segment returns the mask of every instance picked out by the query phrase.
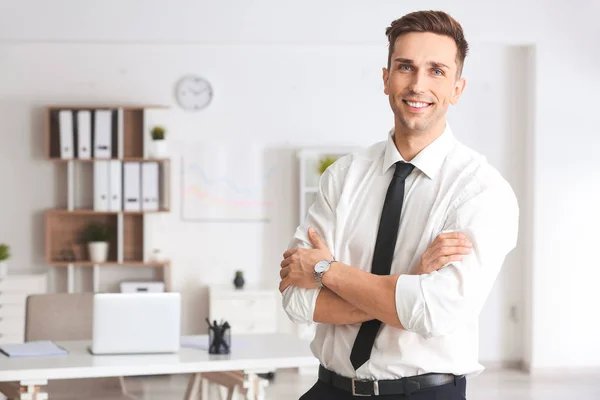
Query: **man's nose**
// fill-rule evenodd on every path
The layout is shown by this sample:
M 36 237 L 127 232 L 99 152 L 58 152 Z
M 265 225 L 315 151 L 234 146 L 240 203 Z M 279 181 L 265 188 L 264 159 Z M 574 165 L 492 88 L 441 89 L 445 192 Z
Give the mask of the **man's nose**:
M 410 83 L 408 87 L 408 89 L 412 92 L 416 94 L 421 94 L 425 92 L 424 84 L 425 82 L 425 78 L 424 74 L 420 71 L 417 72 L 413 74 L 412 74 Z

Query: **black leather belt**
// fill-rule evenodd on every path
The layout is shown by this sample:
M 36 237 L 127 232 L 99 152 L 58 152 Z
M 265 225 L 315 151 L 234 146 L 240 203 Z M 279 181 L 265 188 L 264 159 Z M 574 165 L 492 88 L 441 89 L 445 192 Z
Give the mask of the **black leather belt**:
M 327 369 L 321 365 L 319 368 L 319 380 L 327 384 L 337 388 L 351 393 L 355 396 L 401 395 L 405 394 L 409 395 L 419 390 L 443 385 L 453 383 L 457 380 L 461 379 L 465 376 L 458 376 L 451 374 L 447 374 L 433 373 L 403 378 L 395 380 L 362 380 L 344 377 L 337 374 Z

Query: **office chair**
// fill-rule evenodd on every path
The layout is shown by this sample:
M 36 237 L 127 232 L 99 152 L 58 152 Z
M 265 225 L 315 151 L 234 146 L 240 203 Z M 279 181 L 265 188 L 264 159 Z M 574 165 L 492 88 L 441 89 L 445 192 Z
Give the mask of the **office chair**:
M 51 293 L 27 296 L 26 306 L 25 341 L 49 340 L 56 341 L 83 340 L 91 340 L 93 327 L 93 293 Z M 127 400 L 136 399 L 136 397 L 128 394 L 122 377 L 74 379 L 49 381 L 44 389 L 49 395 L 50 399 L 70 400 L 81 399 L 102 399 Z M 15 390 L 14 398 L 18 398 L 19 383 L 10 383 Z M 4 392 L 7 386 L 3 385 Z

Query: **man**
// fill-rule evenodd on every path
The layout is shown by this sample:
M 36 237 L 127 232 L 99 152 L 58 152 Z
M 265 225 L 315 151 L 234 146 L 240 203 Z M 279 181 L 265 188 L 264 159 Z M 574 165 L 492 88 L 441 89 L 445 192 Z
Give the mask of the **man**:
M 457 141 L 445 120 L 448 107 L 457 103 L 465 87 L 465 79 L 461 77 L 468 46 L 459 23 L 443 12 L 428 11 L 411 13 L 393 22 L 386 32 L 389 40 L 388 66 L 383 69 L 384 92 L 388 96 L 395 122 L 387 140 L 340 159 L 325 171 L 320 180 L 318 196 L 303 225 L 298 228 L 281 264 L 280 276 L 284 310 L 295 323 L 318 323 L 311 349 L 321 363 L 318 382 L 300 399 L 353 399 L 357 395 L 375 395 L 382 399 L 465 399 L 466 377 L 480 373 L 484 369 L 478 362 L 478 316 L 507 254 L 517 245 L 518 205 L 512 188 L 482 156 Z

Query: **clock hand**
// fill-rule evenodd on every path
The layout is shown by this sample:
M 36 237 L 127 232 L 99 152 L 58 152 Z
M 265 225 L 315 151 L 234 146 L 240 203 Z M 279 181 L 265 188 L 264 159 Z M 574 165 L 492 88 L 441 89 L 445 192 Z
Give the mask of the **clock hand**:
M 209 88 L 205 88 L 203 89 L 198 91 L 190 89 L 190 91 L 196 95 L 198 95 L 211 89 Z

